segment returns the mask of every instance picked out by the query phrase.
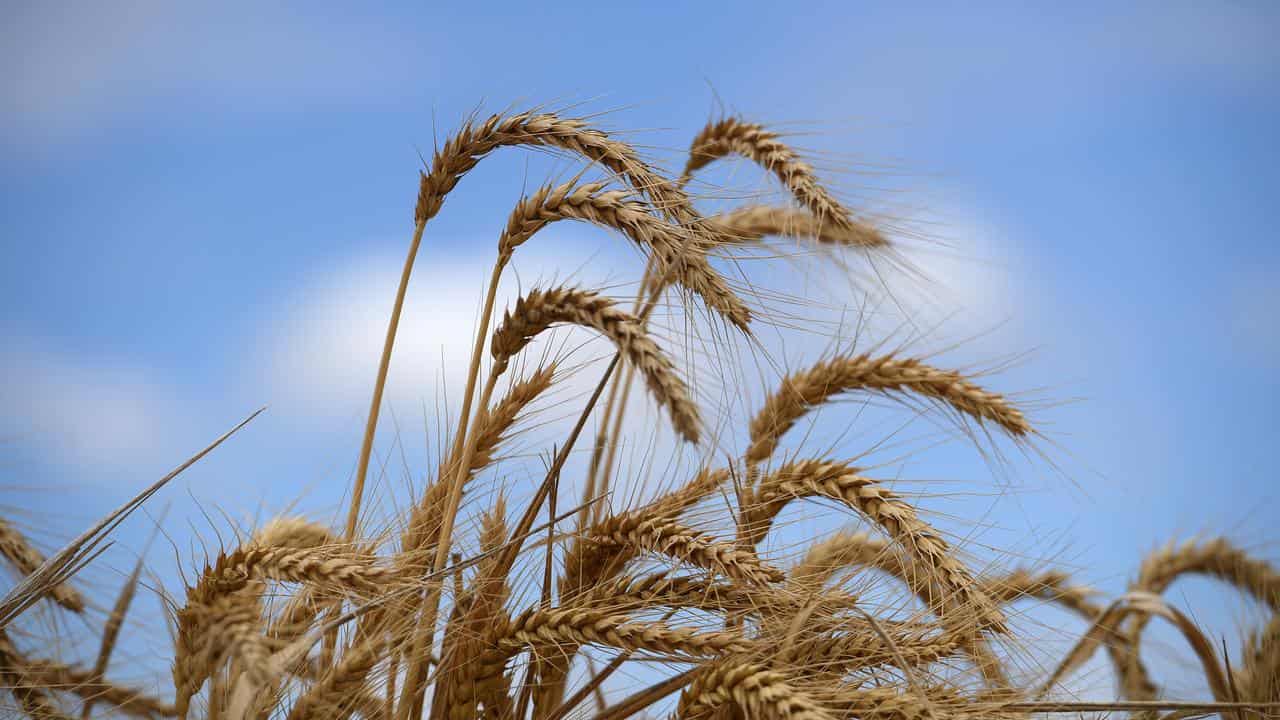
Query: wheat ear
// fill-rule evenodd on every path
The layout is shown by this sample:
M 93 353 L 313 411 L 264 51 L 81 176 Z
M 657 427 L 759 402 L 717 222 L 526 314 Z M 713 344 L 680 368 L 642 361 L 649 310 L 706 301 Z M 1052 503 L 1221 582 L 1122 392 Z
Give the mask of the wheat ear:
M 29 543 L 24 535 L 4 519 L 0 517 L 0 552 L 14 567 L 18 572 L 25 576 L 34 573 L 45 561 L 44 556 Z M 74 612 L 82 612 L 85 606 L 84 600 L 80 593 L 66 582 L 62 582 L 53 585 L 47 589 L 48 596 L 61 606 Z
M 743 511 L 743 531 L 748 544 L 755 545 L 766 535 L 776 514 L 792 499 L 810 497 L 825 497 L 847 505 L 878 525 L 913 558 L 956 602 L 946 602 L 951 611 L 935 608 L 945 621 L 950 612 L 974 613 L 982 626 L 1003 631 L 1003 619 L 999 610 L 982 594 L 965 566 L 953 557 L 950 547 L 932 527 L 920 519 L 914 509 L 893 493 L 847 464 L 815 459 L 791 463 L 764 477 L 751 495 Z
M 306 720 L 310 718 L 335 718 L 348 716 L 359 699 L 367 675 L 382 657 L 386 648 L 386 642 L 381 638 L 376 637 L 357 644 L 343 656 L 340 662 L 324 671 L 320 679 L 298 698 L 291 708 L 286 720 Z M 373 707 L 380 707 L 380 703 L 374 702 Z
M 548 224 L 565 219 L 573 219 L 618 231 L 646 251 L 652 260 L 651 271 L 658 277 L 667 278 L 699 296 L 707 306 L 717 311 L 741 330 L 748 331 L 751 313 L 741 299 L 730 288 L 724 278 L 711 267 L 702 251 L 707 243 L 693 228 L 673 224 L 652 215 L 647 205 L 637 200 L 627 191 L 606 189 L 606 183 L 579 183 L 571 182 L 555 186 L 544 186 L 521 202 L 511 214 L 499 243 L 499 262 L 505 262 L 515 249 Z
M 862 221 L 852 220 L 846 225 L 830 222 L 805 209 L 763 205 L 750 205 L 716 216 L 708 217 L 704 223 L 713 230 L 713 236 L 730 245 L 756 243 L 768 236 L 778 236 L 803 240 L 811 240 L 823 245 L 869 249 L 889 247 L 889 241 L 879 229 Z
M 122 625 L 134 597 L 144 565 L 145 551 L 138 559 L 132 572 L 122 588 L 104 627 L 98 654 L 93 669 L 94 682 L 101 683 L 106 672 Z M 84 700 L 81 716 L 82 720 L 86 720 L 90 718 L 95 698 L 89 697 Z
M 789 572 L 788 586 L 811 594 L 819 589 L 838 571 L 858 566 L 873 568 L 899 580 L 928 607 L 944 621 L 944 631 L 936 637 L 923 638 L 917 634 L 904 644 L 909 648 L 917 648 L 919 653 L 947 652 L 963 651 L 968 655 L 991 687 L 1008 687 L 1008 681 L 1000 661 L 984 638 L 977 636 L 945 614 L 949 605 L 947 595 L 955 591 L 937 583 L 938 572 L 928 566 L 918 567 L 921 561 L 917 556 L 900 552 L 898 547 L 863 533 L 838 533 L 826 540 L 812 546 L 803 561 Z M 979 603 L 987 604 L 991 601 L 982 590 L 978 592 Z
M 546 609 L 533 608 L 514 618 L 501 632 L 502 644 L 512 648 L 542 644 L 577 646 L 587 644 L 597 644 L 622 650 L 646 651 L 676 658 L 707 658 L 730 652 L 743 652 L 750 648 L 750 642 L 739 634 L 725 631 L 705 631 L 669 626 L 663 623 L 637 621 L 626 615 L 582 607 L 562 607 Z
M 1179 577 L 1189 574 L 1207 575 L 1233 586 L 1269 606 L 1273 613 L 1280 613 L 1280 576 L 1270 564 L 1252 557 L 1223 538 L 1216 538 L 1203 542 L 1190 540 L 1180 544 L 1170 543 L 1144 558 L 1136 581 L 1131 585 L 1130 590 L 1160 595 Z M 1141 658 L 1141 638 L 1150 616 L 1136 610 L 1123 634 L 1130 665 L 1126 671 L 1126 694 L 1130 700 L 1150 700 L 1157 698 L 1158 690 L 1148 679 Z
M 771 720 L 835 720 L 833 716 L 814 700 L 791 684 L 785 674 L 750 663 L 726 661 L 705 667 L 682 694 L 676 714 L 681 719 L 707 718 L 716 717 L 716 710 L 730 704 L 747 717 L 767 718 Z
M 1002 396 L 982 389 L 957 372 L 932 367 L 918 360 L 887 355 L 878 357 L 863 354 L 853 357 L 839 357 L 818 363 L 807 370 L 789 375 L 767 401 L 750 424 L 750 445 L 745 457 L 750 463 L 759 463 L 770 458 L 780 439 L 806 412 L 836 395 L 853 390 L 888 392 L 908 392 L 941 402 L 979 422 L 993 422 L 1017 439 L 1033 432 L 1022 413 Z
M 853 228 L 852 213 L 829 193 L 816 177 L 811 166 L 801 160 L 798 154 L 779 139 L 778 135 L 757 124 L 730 117 L 707 125 L 691 142 L 688 160 L 679 182 L 682 186 L 694 172 L 712 162 L 728 155 L 736 154 L 749 159 L 776 175 L 797 201 L 818 219 L 846 229 Z
M 631 314 L 614 306 L 613 302 L 592 292 L 566 287 L 557 287 L 546 290 L 535 289 L 519 299 L 513 309 L 506 312 L 502 322 L 492 336 L 491 349 L 496 374 L 538 334 L 557 323 L 569 323 L 591 328 L 606 336 L 645 378 L 647 386 L 659 404 L 665 407 L 677 432 L 687 441 L 697 443 L 700 423 L 698 412 L 683 381 L 677 375 L 671 362 L 649 335 L 640 320 Z

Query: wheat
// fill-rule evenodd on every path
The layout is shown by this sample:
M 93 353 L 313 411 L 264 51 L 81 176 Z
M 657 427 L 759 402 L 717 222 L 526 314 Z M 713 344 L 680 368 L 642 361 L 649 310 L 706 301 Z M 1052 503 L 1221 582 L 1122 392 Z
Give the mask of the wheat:
M 654 262 L 653 270 L 657 277 L 671 279 L 697 295 L 710 307 L 721 313 L 741 330 L 748 331 L 751 315 L 749 309 L 707 261 L 700 247 L 706 244 L 692 228 L 668 223 L 652 215 L 645 204 L 631 198 L 627 191 L 605 191 L 605 183 L 589 183 L 580 185 L 570 182 L 555 187 L 545 186 L 521 202 L 511 214 L 499 243 L 499 263 L 509 258 L 515 249 L 548 224 L 562 219 L 575 219 L 618 231 L 646 250 Z
M 726 663 L 708 666 L 681 696 L 678 715 L 683 718 L 711 717 L 716 709 L 731 703 L 745 716 L 783 720 L 834 720 L 834 715 L 828 713 L 812 699 L 791 685 L 783 674 L 750 663 Z
M 24 535 L 4 519 L 0 517 L 0 552 L 14 567 L 21 575 L 31 575 L 46 561 L 43 555 L 29 544 Z M 51 586 L 47 591 L 50 598 L 63 607 L 74 612 L 83 612 L 85 605 L 83 598 L 79 592 L 66 583 L 58 583 Z
M 62 713 L 47 692 L 48 684 L 42 683 L 27 670 L 27 662 L 18 651 L 4 631 L 0 628 L 0 683 L 14 695 L 23 711 L 34 719 L 69 720 L 69 716 Z
M 1280 702 L 1280 614 L 1273 614 L 1270 620 L 1262 630 L 1248 639 L 1244 655 L 1244 660 L 1239 671 L 1241 693 L 1244 699 L 1261 702 Z
M 709 124 L 692 140 L 687 163 L 681 177 L 682 185 L 695 171 L 718 159 L 734 153 L 749 159 L 775 174 L 792 195 L 818 219 L 842 228 L 852 228 L 852 213 L 831 195 L 816 178 L 811 167 L 773 133 L 758 124 L 748 123 L 736 118 L 728 118 Z
M 861 248 L 885 248 L 890 243 L 881 230 L 871 225 L 853 219 L 847 224 L 831 222 L 804 209 L 763 205 L 751 205 L 709 218 L 704 222 L 714 230 L 714 235 L 724 243 L 734 245 L 760 242 L 765 236 L 779 236 L 804 240 L 812 240 L 824 245 Z
M 791 499 L 810 497 L 825 497 L 847 505 L 881 527 L 929 572 L 934 581 L 954 596 L 955 601 L 947 603 L 954 608 L 975 613 L 982 625 L 996 630 L 1004 627 L 1000 613 L 975 585 L 972 577 L 964 565 L 954 558 L 949 546 L 932 527 L 920 520 L 914 509 L 875 481 L 859 474 L 856 469 L 845 464 L 821 460 L 807 460 L 786 465 L 763 479 L 744 509 L 744 529 L 749 544 L 755 545 L 767 534 L 773 519 Z
M 503 644 L 515 647 L 545 643 L 575 645 L 598 644 L 622 650 L 643 650 L 675 658 L 704 658 L 728 652 L 743 652 L 751 646 L 746 639 L 735 633 L 669 627 L 659 622 L 635 622 L 629 616 L 588 608 L 566 607 L 543 610 L 534 608 L 517 616 L 503 632 Z
M 839 357 L 818 363 L 809 369 L 788 376 L 755 416 L 750 425 L 751 442 L 746 454 L 748 462 L 759 463 L 768 459 L 775 450 L 781 437 L 810 409 L 827 401 L 833 396 L 854 390 L 889 392 L 908 392 L 942 402 L 979 422 L 991 421 L 1016 438 L 1024 437 L 1033 431 L 1021 411 L 1009 404 L 1003 396 L 983 390 L 958 372 L 938 369 L 911 358 L 899 358 L 893 355 L 874 357 L 865 354 L 852 357 Z
M 1268 605 L 1273 613 L 1280 613 L 1280 575 L 1268 563 L 1253 558 L 1223 538 L 1215 538 L 1205 542 L 1189 540 L 1181 544 L 1172 542 L 1147 556 L 1142 563 L 1136 580 L 1129 590 L 1161 594 L 1178 578 L 1187 574 L 1201 574 L 1216 578 L 1252 595 L 1259 601 Z M 1123 636 L 1129 662 L 1125 670 L 1126 695 L 1133 700 L 1150 700 L 1156 698 L 1159 691 L 1148 679 L 1141 657 L 1141 638 L 1149 618 L 1147 614 L 1136 611 Z
M 86 602 L 68 581 L 102 549 L 105 536 L 125 516 L 229 433 L 45 560 L 13 526 L 0 518 L 0 551 L 21 576 L 0 607 L 0 686 L 29 718 L 66 718 L 63 705 L 80 704 L 82 719 L 103 712 L 142 718 L 397 720 L 624 718 L 657 712 L 656 703 L 675 694 L 675 718 L 916 719 L 1020 718 L 1074 710 L 1124 710 L 1149 719 L 1159 710 L 1230 713 L 1239 720 L 1280 704 L 1280 573 L 1222 539 L 1169 547 L 1144 560 L 1131 591 L 1107 605 L 1055 568 L 975 570 L 909 502 L 847 461 L 791 459 L 770 467 L 783 436 L 810 411 L 848 392 L 879 393 L 902 402 L 934 404 L 956 419 L 1025 443 L 1038 434 L 1019 407 L 965 374 L 894 354 L 838 356 L 786 377 L 749 422 L 746 453 L 729 454 L 743 361 L 766 351 L 707 339 L 693 315 L 677 340 L 719 360 L 727 395 L 707 418 L 648 321 L 666 289 L 678 288 L 746 332 L 753 320 L 781 333 L 764 295 L 733 288 L 711 258 L 736 259 L 726 248 L 775 236 L 866 251 L 887 248 L 887 235 L 840 202 L 793 149 L 764 127 L 733 118 L 712 123 L 693 140 L 683 176 L 671 181 L 630 146 L 578 120 L 530 111 L 467 123 L 435 152 L 418 185 L 415 226 L 383 347 L 344 531 L 293 514 L 272 519 L 242 543 L 212 554 L 177 598 L 161 592 L 174 625 L 170 682 L 158 696 L 105 678 L 144 566 L 140 559 L 102 627 L 95 657 L 28 659 L 9 638 L 42 597 L 79 613 Z M 425 489 L 402 512 L 361 514 L 362 494 L 400 313 L 424 227 L 466 173 L 499 147 L 521 145 L 573 154 L 604 173 L 604 180 L 543 185 L 521 200 L 505 221 L 475 336 L 456 428 Z M 623 311 L 596 289 L 563 286 L 530 290 L 494 323 L 497 288 L 516 251 L 547 225 L 565 219 L 622 233 L 647 259 L 634 312 Z M 617 352 L 546 469 L 505 448 L 516 434 L 540 430 L 527 416 L 572 373 L 560 371 L 571 351 L 552 351 L 522 380 L 506 372 L 535 337 L 561 323 L 602 333 Z M 612 481 L 633 372 L 638 372 L 687 449 L 667 470 L 699 452 L 694 468 L 663 495 L 622 506 Z M 1158 595 L 1187 573 L 1219 579 L 1267 605 L 1272 617 L 1250 635 L 1239 664 L 1225 664 L 1206 633 Z M 1086 620 L 1090 627 L 1038 688 L 1004 671 L 1009 657 L 993 635 L 1031 652 L 1039 646 L 1004 625 L 1004 606 L 1027 598 L 1061 605 Z M 731 153 L 744 156 L 777 175 L 799 207 L 748 206 L 703 218 L 683 191 L 693 172 Z M 1171 622 L 1190 645 L 1217 704 L 1163 701 L 1138 652 L 1144 625 L 1154 615 Z M 876 535 L 849 532 L 762 548 L 780 512 L 794 499 L 821 498 L 856 512 L 880 530 Z M 1126 703 L 1058 703 L 1037 699 L 1105 644 L 1117 669 Z M 577 466 L 565 464 L 590 417 L 601 425 L 586 471 L 582 505 L 565 512 L 560 499 Z M 859 584 L 865 571 L 895 577 L 929 612 L 905 612 L 901 599 Z M 639 668 L 657 680 L 617 701 L 608 684 Z M 30 625 L 53 632 L 49 646 L 74 652 L 92 643 L 60 642 L 65 623 L 35 617 Z M 661 473 L 651 430 L 639 432 L 648 472 Z M 622 360 L 629 374 L 614 384 L 603 414 L 593 410 Z M 578 659 L 586 645 L 613 655 L 603 669 Z M 531 469 L 542 479 L 530 495 L 514 488 Z M 508 528 L 507 499 L 526 501 Z M 478 383 L 486 346 L 492 359 L 483 387 Z
M 659 404 L 666 407 L 677 432 L 689 442 L 697 443 L 700 423 L 698 412 L 683 381 L 676 374 L 671 362 L 648 334 L 643 325 L 636 317 L 615 307 L 611 301 L 594 293 L 567 287 L 559 287 L 546 290 L 535 289 L 520 298 L 513 309 L 506 312 L 502 323 L 494 333 L 491 344 L 491 351 L 497 373 L 535 336 L 556 323 L 570 323 L 594 329 L 609 338 L 634 367 L 645 377 L 647 386 Z

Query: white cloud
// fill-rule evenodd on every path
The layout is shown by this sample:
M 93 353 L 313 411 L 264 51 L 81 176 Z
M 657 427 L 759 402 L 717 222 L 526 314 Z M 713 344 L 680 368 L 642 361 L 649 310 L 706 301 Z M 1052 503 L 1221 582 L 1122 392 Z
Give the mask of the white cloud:
M 52 461 L 101 468 L 125 468 L 154 460 L 157 450 L 168 449 L 173 432 L 172 394 L 144 368 L 110 361 L 79 359 L 28 348 L 0 355 L 0 407 L 4 408 L 4 434 L 24 446 L 40 448 Z
M 257 343 L 254 370 L 267 385 L 264 395 L 275 411 L 315 418 L 348 417 L 367 408 L 403 263 L 401 255 L 386 254 L 354 258 L 315 271 L 268 320 Z M 384 400 L 393 406 L 417 412 L 425 400 L 429 412 L 434 412 L 438 388 L 446 388 L 449 401 L 456 407 L 470 361 L 480 308 L 494 257 L 483 252 L 463 258 L 439 259 L 434 248 L 424 247 L 414 269 L 398 331 Z M 591 257 L 589 247 L 580 241 L 588 235 L 565 225 L 548 230 L 534 242 L 522 247 L 512 267 L 505 271 L 493 312 L 495 325 L 521 291 L 550 281 L 542 268 L 562 269 Z M 612 238 L 604 253 L 594 258 L 607 268 L 626 255 Z M 618 278 L 573 278 L 558 274 L 553 279 L 592 287 Z M 492 237 L 471 243 L 450 241 L 452 247 L 492 248 Z M 616 262 L 625 266 L 643 267 L 635 256 Z
M 283 411 L 314 416 L 345 415 L 364 405 L 371 392 L 403 259 L 386 255 L 355 260 L 312 277 L 305 287 L 297 291 L 265 332 L 264 348 L 269 401 Z M 431 395 L 442 380 L 448 388 L 459 385 L 469 361 L 474 324 L 482 298 L 482 281 L 489 273 L 481 264 L 433 267 L 427 258 L 420 258 L 421 264 L 414 273 L 402 315 L 389 378 L 387 400 L 394 404 L 419 401 Z

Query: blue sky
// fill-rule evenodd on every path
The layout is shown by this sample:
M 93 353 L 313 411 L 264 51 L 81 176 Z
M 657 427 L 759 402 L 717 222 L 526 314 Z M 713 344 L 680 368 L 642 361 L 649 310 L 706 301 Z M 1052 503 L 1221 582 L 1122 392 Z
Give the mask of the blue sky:
M 1172 537 L 1215 529 L 1273 559 L 1278 502 L 1272 455 L 1278 424 L 1280 253 L 1275 244 L 1280 168 L 1280 11 L 1264 2 L 1128 4 L 823 4 L 544 5 L 498 3 L 425 9 L 416 4 L 114 4 L 9 5 L 0 37 L 0 409 L 0 504 L 51 543 L 72 534 L 263 403 L 271 411 L 167 491 L 177 546 L 209 532 L 199 508 L 223 507 L 235 518 L 295 501 L 314 513 L 337 513 L 350 471 L 396 271 L 409 235 L 418 161 L 471 111 L 575 104 L 673 166 L 693 133 L 722 106 L 797 133 L 796 144 L 824 153 L 818 167 L 857 205 L 893 215 L 942 244 L 903 241 L 932 277 L 929 309 L 955 313 L 934 347 L 982 333 L 949 356 L 957 363 L 1021 359 L 989 384 L 1039 401 L 1051 462 L 1012 462 L 1010 497 L 974 506 L 1001 529 L 989 542 L 1071 561 L 1104 590 L 1119 591 L 1145 551 Z M 574 170 L 570 163 L 512 151 L 482 163 L 428 229 L 389 398 L 416 478 L 427 468 L 439 384 L 457 376 L 496 234 L 522 190 Z M 599 232 L 558 227 L 520 258 L 521 280 L 575 275 L 596 282 L 627 280 L 636 258 Z M 953 446 L 904 462 L 902 477 L 954 480 L 981 492 L 1004 486 L 972 452 Z M 1210 612 L 1219 631 L 1235 638 L 1233 597 Z M 792 366 L 815 357 L 823 346 L 798 344 L 780 352 Z M 139 547 L 148 527 L 142 519 L 122 529 L 122 546 Z M 724 182 L 767 189 L 741 165 Z M 1228 596 L 1188 582 L 1187 598 Z

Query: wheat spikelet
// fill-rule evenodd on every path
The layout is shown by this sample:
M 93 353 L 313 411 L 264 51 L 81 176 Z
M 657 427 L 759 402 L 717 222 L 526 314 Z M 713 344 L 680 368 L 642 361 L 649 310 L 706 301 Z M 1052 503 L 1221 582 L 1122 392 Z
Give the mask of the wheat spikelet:
M 669 627 L 663 623 L 634 621 L 629 616 L 581 607 L 563 607 L 546 609 L 531 609 L 516 617 L 502 633 L 502 644 L 514 648 L 535 644 L 572 645 L 597 644 L 622 650 L 646 651 L 679 658 L 703 658 L 730 652 L 742 652 L 750 647 L 750 642 L 737 633 L 714 631 L 700 631 L 688 628 Z
M 763 205 L 752 205 L 707 218 L 705 223 L 714 230 L 715 237 L 727 244 L 745 244 L 759 242 L 768 235 L 815 241 L 823 245 L 862 248 L 881 248 L 889 246 L 889 241 L 877 227 L 852 219 L 847 226 L 830 222 L 804 209 Z
M 629 191 L 605 191 L 606 183 L 577 184 L 570 182 L 557 186 L 545 186 L 520 202 L 510 216 L 499 242 L 499 262 L 505 263 L 515 249 L 548 224 L 565 219 L 575 219 L 618 231 L 646 250 L 653 262 L 652 271 L 656 276 L 677 283 L 701 297 L 706 304 L 722 314 L 741 330 L 747 331 L 751 317 L 750 311 L 724 280 L 708 263 L 701 247 L 706 244 L 691 227 L 670 224 L 650 214 L 646 205 L 631 198 Z
M 646 520 L 629 526 L 593 532 L 589 537 L 589 542 L 628 548 L 633 551 L 659 553 L 738 580 L 742 580 L 758 585 L 782 581 L 783 573 L 759 562 L 752 553 L 737 549 L 732 543 L 709 541 L 700 533 L 674 522 L 657 522 Z
M 815 701 L 794 687 L 782 673 L 749 663 L 727 662 L 707 666 L 681 695 L 676 717 L 688 720 L 699 718 L 714 717 L 716 709 L 731 704 L 746 716 L 779 720 L 834 720 L 835 716 L 827 712 Z
M 820 221 L 848 230 L 853 228 L 852 213 L 833 197 L 817 179 L 811 167 L 773 133 L 758 124 L 748 123 L 736 118 L 727 118 L 709 124 L 695 137 L 690 146 L 689 157 L 680 181 L 682 186 L 695 171 L 720 158 L 733 154 L 747 158 L 775 174 L 796 200 Z
M 643 324 L 633 315 L 615 307 L 611 301 L 591 292 L 565 287 L 558 287 L 547 290 L 535 289 L 519 299 L 513 309 L 506 312 L 502 323 L 492 336 L 491 351 L 498 372 L 536 335 L 557 323 L 570 323 L 594 329 L 613 341 L 617 348 L 645 378 L 647 386 L 659 404 L 666 408 L 678 433 L 689 442 L 697 442 L 700 422 L 698 412 L 683 381 L 677 376 L 671 362 L 647 333 Z
M 963 644 L 953 635 L 923 629 L 905 631 L 892 634 L 890 643 L 886 643 L 880 635 L 868 629 L 857 632 L 833 633 L 806 633 L 796 640 L 794 654 L 803 659 L 803 668 L 809 671 L 827 671 L 834 667 L 844 672 L 886 664 L 895 665 L 901 661 L 907 664 L 906 671 L 967 651 Z
M 352 553 L 316 548 L 250 547 L 239 549 L 229 554 L 221 554 L 215 567 L 209 570 L 201 582 L 207 586 L 194 592 L 228 593 L 241 589 L 252 579 L 308 584 L 335 591 L 373 597 L 384 591 L 387 583 L 397 580 L 399 573 L 393 568 L 371 564 L 370 558 Z
M 25 576 L 31 574 L 45 562 L 44 556 L 28 542 L 25 536 L 3 518 L 0 518 L 0 552 L 14 567 L 18 572 Z M 67 583 L 57 583 L 47 590 L 49 597 L 62 607 L 77 613 L 82 612 L 85 606 L 83 596 Z
M 979 422 L 993 422 L 1017 439 L 1033 431 L 1021 412 L 1000 395 L 986 391 L 966 379 L 958 372 L 938 369 L 911 358 L 904 359 L 889 355 L 878 357 L 863 354 L 855 357 L 839 357 L 818 363 L 809 369 L 786 377 L 778 390 L 771 394 L 750 424 L 750 445 L 745 456 L 748 462 L 759 463 L 770 458 L 780 439 L 806 412 L 836 395 L 853 390 L 866 390 L 884 392 L 908 392 L 942 402 Z
M 845 464 L 821 460 L 807 460 L 786 465 L 762 479 L 743 511 L 743 529 L 748 544 L 755 545 L 767 534 L 773 519 L 791 499 L 810 497 L 824 497 L 844 503 L 884 529 L 955 601 L 946 603 L 954 610 L 974 613 L 984 627 L 1004 629 L 1001 614 L 979 590 L 967 569 L 952 556 L 949 546 L 932 527 L 920 520 L 912 507 L 871 479 L 863 477 L 853 468 Z M 947 611 L 939 607 L 934 609 L 944 618 Z
M 693 608 L 731 613 L 755 611 L 776 604 L 793 609 L 799 604 L 790 595 L 780 594 L 763 596 L 759 589 L 744 587 L 738 583 L 715 580 L 701 577 L 674 576 L 665 570 L 640 576 L 626 575 L 598 583 L 574 601 L 583 605 L 619 613 L 634 612 L 663 606 L 677 608 Z

